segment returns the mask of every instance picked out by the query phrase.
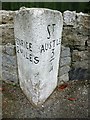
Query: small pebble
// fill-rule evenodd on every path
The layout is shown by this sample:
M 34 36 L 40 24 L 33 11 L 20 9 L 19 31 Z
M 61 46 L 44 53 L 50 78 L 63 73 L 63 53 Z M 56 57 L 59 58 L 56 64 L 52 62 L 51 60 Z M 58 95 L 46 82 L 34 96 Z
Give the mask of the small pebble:
M 44 107 L 42 104 L 42 109 Z

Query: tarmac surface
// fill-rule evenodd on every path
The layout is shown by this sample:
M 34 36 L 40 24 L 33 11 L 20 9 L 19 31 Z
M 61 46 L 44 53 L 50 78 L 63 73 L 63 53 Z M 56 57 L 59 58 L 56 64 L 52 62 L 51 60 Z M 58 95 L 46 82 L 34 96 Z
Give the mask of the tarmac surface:
M 88 120 L 89 116 L 89 94 L 88 96 L 89 90 L 89 86 L 90 82 L 87 80 L 77 80 L 73 81 L 70 81 L 61 85 L 56 88 L 52 94 L 46 101 L 44 104 L 38 107 L 33 106 L 29 101 L 26 96 L 25 96 L 20 88 L 20 86 L 14 83 L 7 83 L 3 81 L 2 84 L 2 94 L 3 92 L 2 99 L 2 118 L 38 118 L 87 118 Z

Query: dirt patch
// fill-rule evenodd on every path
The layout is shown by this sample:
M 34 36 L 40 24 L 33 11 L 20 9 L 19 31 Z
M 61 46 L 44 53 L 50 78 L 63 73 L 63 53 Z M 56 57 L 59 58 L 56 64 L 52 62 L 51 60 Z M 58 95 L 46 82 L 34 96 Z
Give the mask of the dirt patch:
M 58 86 L 53 93 L 47 100 L 44 104 L 37 108 L 33 106 L 32 105 L 28 100 L 24 94 L 23 93 L 19 86 L 20 85 L 11 84 L 3 82 L 2 85 L 3 94 L 2 101 L 2 112 L 3 118 L 88 118 L 88 97 L 89 81 L 85 80 L 81 80 L 77 81 L 78 80 L 74 81 L 70 81 L 66 84 L 68 85 Z

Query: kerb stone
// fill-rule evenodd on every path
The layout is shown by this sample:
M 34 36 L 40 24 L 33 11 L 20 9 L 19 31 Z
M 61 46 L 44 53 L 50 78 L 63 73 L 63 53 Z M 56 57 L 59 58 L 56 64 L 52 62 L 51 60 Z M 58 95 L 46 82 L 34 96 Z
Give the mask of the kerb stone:
M 57 85 L 57 81 L 59 62 L 60 55 L 61 39 L 62 30 L 63 22 L 62 14 L 59 11 L 47 9 L 37 8 L 21 8 L 20 10 L 16 12 L 14 27 L 16 29 L 14 29 L 16 45 L 16 49 L 18 66 L 18 70 L 20 85 L 23 91 L 26 95 L 30 101 L 31 101 L 36 105 L 42 104 L 51 94 L 53 92 Z

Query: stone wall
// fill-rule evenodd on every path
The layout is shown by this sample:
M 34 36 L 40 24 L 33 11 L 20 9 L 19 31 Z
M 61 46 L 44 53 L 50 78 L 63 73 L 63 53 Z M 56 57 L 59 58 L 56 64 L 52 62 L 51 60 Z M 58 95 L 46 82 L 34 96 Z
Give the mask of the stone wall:
M 62 80 L 63 81 L 73 80 L 78 79 L 76 80 L 83 79 L 87 79 L 88 75 L 88 49 L 89 45 L 90 45 L 88 40 L 89 38 L 90 23 L 89 20 L 90 16 L 87 14 L 73 12 L 69 11 L 65 11 L 63 14 L 64 23 L 63 30 L 62 45 L 61 49 L 60 66 L 59 64 L 58 84 L 60 84 Z M 2 79 L 7 81 L 13 81 L 17 83 L 18 82 L 18 78 L 17 65 L 15 48 L 14 31 L 14 25 L 13 27 L 14 22 L 13 20 L 15 13 L 15 11 L 2 11 L 1 9 L 0 14 L 0 50 L 2 47 Z M 1 62 L 1 57 L 0 60 Z M 0 51 L 1 53 L 1 49 Z
M 90 17 L 88 14 L 78 13 L 74 12 L 76 11 L 70 12 L 72 11 L 66 11 L 63 13 L 64 19 L 64 23 L 63 34 L 63 38 L 62 43 L 64 46 L 68 46 L 70 48 L 71 54 L 71 68 L 69 72 L 69 76 L 70 80 L 88 79 L 88 71 L 89 51 L 88 52 L 90 44 L 89 40 L 90 36 Z
M 14 32 L 14 22 L 13 17 L 14 19 L 14 13 L 16 12 L 10 11 L 0 11 L 0 18 L 3 18 L 1 19 L 0 20 L 0 31 L 2 31 L 2 35 L 0 35 L 0 47 L 2 47 L 2 79 L 8 82 L 13 81 L 17 83 L 18 82 L 17 67 L 16 56 L 15 47 Z

